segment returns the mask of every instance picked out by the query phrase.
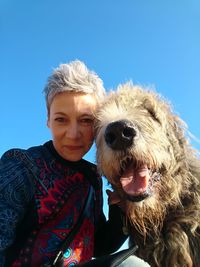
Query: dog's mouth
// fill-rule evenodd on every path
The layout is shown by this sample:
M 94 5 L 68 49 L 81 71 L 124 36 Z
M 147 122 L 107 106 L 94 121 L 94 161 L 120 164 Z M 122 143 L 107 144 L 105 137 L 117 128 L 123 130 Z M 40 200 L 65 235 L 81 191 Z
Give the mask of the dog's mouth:
M 127 159 L 123 161 L 120 174 L 120 183 L 123 190 L 126 198 L 131 201 L 134 202 L 139 202 L 152 195 L 153 187 L 153 183 L 156 181 L 160 180 L 161 176 L 159 172 L 154 169 L 150 168 L 146 163 L 136 163 L 128 157 Z

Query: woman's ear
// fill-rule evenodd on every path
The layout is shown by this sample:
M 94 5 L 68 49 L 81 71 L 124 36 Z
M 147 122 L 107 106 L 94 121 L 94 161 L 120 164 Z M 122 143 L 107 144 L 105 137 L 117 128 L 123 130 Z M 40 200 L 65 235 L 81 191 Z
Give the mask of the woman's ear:
M 46 124 L 49 129 L 50 127 L 49 122 L 49 118 L 48 116 Z

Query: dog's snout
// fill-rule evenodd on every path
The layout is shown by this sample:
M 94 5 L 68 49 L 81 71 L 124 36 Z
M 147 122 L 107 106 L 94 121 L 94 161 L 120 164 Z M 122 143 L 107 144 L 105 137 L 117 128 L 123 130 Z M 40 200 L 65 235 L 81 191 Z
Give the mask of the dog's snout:
M 105 140 L 108 146 L 113 149 L 116 150 L 121 150 L 125 149 L 129 147 L 133 144 L 134 137 L 136 136 L 136 131 L 134 127 L 129 121 L 125 120 L 119 120 L 121 121 L 116 121 L 109 124 L 106 129 L 105 134 Z

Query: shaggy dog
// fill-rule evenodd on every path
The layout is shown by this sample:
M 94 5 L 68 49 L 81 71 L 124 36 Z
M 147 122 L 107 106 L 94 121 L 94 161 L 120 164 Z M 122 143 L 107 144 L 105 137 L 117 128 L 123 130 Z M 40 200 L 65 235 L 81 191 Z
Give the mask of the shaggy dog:
M 153 267 L 200 267 L 200 160 L 198 154 L 186 138 L 187 130 L 186 124 L 176 115 L 172 111 L 169 103 L 155 92 L 128 83 L 120 86 L 116 92 L 111 92 L 97 112 L 96 133 L 97 157 L 97 163 L 100 173 L 106 177 L 113 188 L 119 195 L 130 237 L 130 242 L 139 246 L 136 255 L 148 262 Z

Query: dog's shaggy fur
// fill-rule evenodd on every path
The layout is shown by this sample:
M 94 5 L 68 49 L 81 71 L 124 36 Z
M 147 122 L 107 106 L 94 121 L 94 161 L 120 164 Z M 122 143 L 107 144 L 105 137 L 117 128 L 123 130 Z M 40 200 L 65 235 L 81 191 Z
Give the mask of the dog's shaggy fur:
M 170 104 L 155 92 L 128 83 L 120 86 L 116 92 L 111 92 L 97 112 L 96 134 L 97 156 L 97 164 L 101 174 L 105 176 L 113 187 L 119 194 L 129 227 L 130 242 L 137 244 L 139 248 L 136 255 L 147 261 L 151 266 L 168 267 L 195 267 L 200 266 L 200 175 L 200 161 L 198 153 L 190 144 L 187 137 L 187 126 L 179 117 L 173 113 Z

